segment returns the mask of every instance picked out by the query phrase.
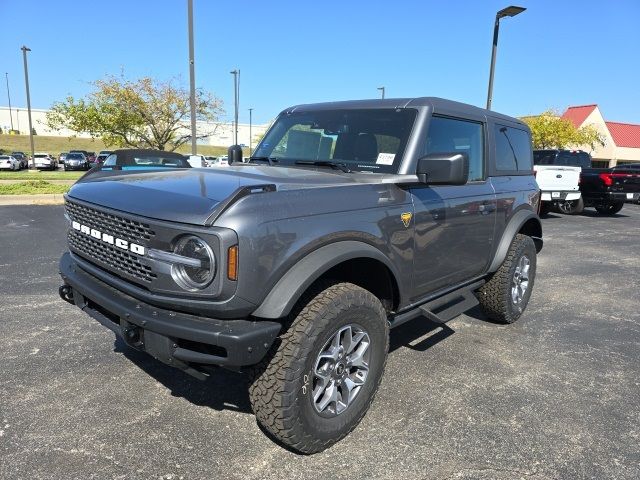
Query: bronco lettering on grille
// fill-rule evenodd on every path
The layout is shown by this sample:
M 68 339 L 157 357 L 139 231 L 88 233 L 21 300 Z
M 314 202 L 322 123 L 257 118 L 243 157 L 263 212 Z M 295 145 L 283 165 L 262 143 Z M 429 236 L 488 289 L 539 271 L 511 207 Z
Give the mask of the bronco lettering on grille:
M 90 236 L 105 243 L 115 246 L 124 250 L 128 250 L 138 255 L 145 255 L 146 251 L 144 246 L 122 239 L 116 238 L 112 235 L 100 231 L 81 224 L 76 221 L 72 221 L 72 227 L 73 229 Z

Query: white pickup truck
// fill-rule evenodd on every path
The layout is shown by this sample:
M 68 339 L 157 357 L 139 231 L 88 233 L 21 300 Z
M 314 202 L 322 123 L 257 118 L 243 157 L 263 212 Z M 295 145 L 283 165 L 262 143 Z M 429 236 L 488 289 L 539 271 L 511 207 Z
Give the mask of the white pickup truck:
M 545 213 L 553 209 L 566 214 L 577 214 L 582 212 L 584 206 L 579 187 L 580 176 L 583 166 L 590 167 L 590 158 L 586 152 L 565 150 L 534 150 L 534 172 L 541 191 L 541 198 L 542 202 L 541 213 Z

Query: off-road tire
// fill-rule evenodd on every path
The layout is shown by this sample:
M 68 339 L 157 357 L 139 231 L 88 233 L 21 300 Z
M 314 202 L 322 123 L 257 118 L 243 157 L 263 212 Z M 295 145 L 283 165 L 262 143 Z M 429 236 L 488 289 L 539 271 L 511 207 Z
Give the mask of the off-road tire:
M 277 440 L 292 450 L 307 454 L 319 452 L 339 441 L 355 428 L 367 411 L 379 386 L 386 362 L 389 338 L 389 331 L 386 313 L 380 301 L 367 290 L 350 283 L 325 283 L 304 296 L 291 316 L 291 323 L 278 339 L 265 359 L 252 370 L 249 391 L 251 405 L 259 423 Z M 368 375 L 364 385 L 345 411 L 331 418 L 322 417 L 313 406 L 312 392 L 313 370 L 317 355 L 331 336 L 343 326 L 358 323 L 369 333 L 371 350 Z
M 594 206 L 597 212 L 603 215 L 613 215 L 619 212 L 624 206 L 624 202 L 612 202 L 607 204 Z
M 493 321 L 509 324 L 515 322 L 521 316 L 527 305 L 533 289 L 536 270 L 536 250 L 535 245 L 531 237 L 521 234 L 517 234 L 511 244 L 505 259 L 497 271 L 492 275 L 491 279 L 478 290 L 477 298 L 484 313 Z M 515 271 L 521 259 L 525 254 L 530 261 L 529 272 L 529 284 L 521 302 L 517 305 L 512 301 L 511 292 Z

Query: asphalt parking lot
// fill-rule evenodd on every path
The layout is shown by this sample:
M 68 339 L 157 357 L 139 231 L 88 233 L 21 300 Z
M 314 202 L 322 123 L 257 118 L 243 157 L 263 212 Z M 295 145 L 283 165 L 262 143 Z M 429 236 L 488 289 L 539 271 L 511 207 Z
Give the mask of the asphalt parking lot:
M 524 317 L 511 327 L 489 323 L 475 310 L 440 327 L 420 318 L 394 331 L 385 377 L 372 408 L 356 431 L 331 449 L 313 456 L 298 456 L 273 443 L 257 426 L 249 406 L 244 376 L 221 370 L 206 382 L 200 382 L 114 340 L 114 335 L 76 308 L 59 300 L 57 260 L 65 247 L 65 225 L 61 206 L 0 207 L 0 280 L 3 292 L 0 311 L 0 478 L 9 479 L 234 479 L 291 478 L 520 479 L 640 479 L 640 206 L 627 204 L 618 216 L 598 217 L 592 209 L 574 218 L 552 214 L 543 219 L 545 247 L 538 259 L 538 274 L 532 300 Z

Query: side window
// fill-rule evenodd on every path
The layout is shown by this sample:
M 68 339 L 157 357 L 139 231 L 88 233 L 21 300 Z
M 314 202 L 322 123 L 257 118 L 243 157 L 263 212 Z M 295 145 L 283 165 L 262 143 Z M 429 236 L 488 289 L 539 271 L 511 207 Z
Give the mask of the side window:
M 467 153 L 469 160 L 469 181 L 476 181 L 484 179 L 484 152 L 483 129 L 482 124 L 470 121 L 447 118 L 434 116 L 430 121 L 429 130 L 425 147 L 425 154 L 436 153 L 447 153 L 454 152 Z
M 115 166 L 117 161 L 117 155 L 115 154 L 110 154 L 104 162 L 104 166 Z
M 526 131 L 497 124 L 495 128 L 496 152 L 496 167 L 498 171 L 505 171 L 532 172 L 532 145 L 530 137 Z

